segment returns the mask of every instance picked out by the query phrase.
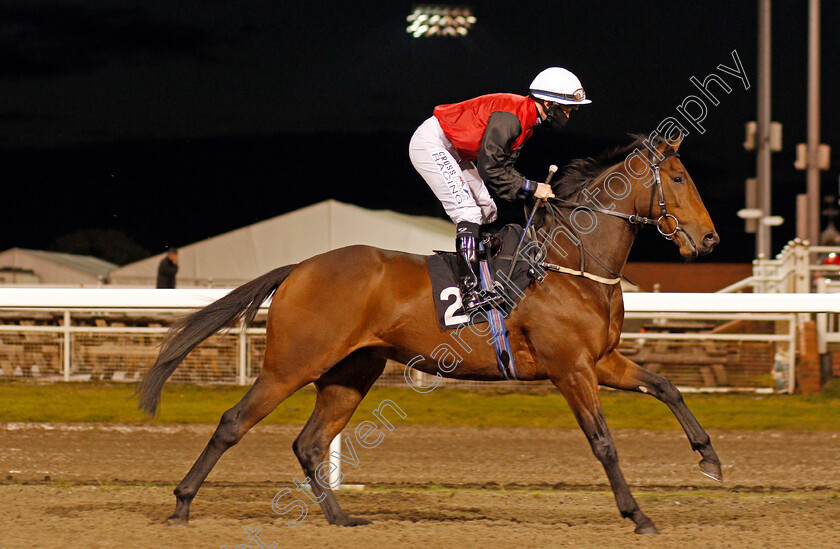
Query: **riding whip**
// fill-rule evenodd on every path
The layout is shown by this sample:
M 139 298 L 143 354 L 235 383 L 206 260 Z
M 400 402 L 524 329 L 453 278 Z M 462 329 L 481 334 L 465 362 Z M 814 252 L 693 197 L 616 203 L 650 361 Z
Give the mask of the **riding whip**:
M 508 279 L 511 279 L 516 263 L 520 251 L 523 243 L 538 207 L 545 199 L 536 199 L 523 231 L 522 235 L 513 255 L 513 257 L 508 274 Z M 545 185 L 550 185 L 551 179 L 559 168 L 553 164 L 549 168 L 548 176 L 545 181 Z

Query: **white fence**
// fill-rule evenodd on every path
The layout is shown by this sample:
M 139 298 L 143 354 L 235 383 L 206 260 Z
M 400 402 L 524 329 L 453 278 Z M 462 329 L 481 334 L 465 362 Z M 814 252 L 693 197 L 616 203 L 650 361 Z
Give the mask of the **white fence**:
M 73 289 L 65 288 L 7 288 L 0 288 L 0 309 L 59 310 L 191 310 L 205 306 L 229 293 L 231 289 L 179 289 L 175 290 L 88 288 Z M 840 296 L 813 294 L 778 293 L 774 294 L 676 293 L 624 293 L 625 310 L 629 312 L 672 313 L 686 312 L 725 313 L 758 313 L 762 312 L 795 313 L 840 312 Z
M 753 275 L 720 290 L 720 294 L 745 291 L 766 294 L 792 293 L 799 294 L 818 293 L 816 294 L 840 293 L 840 246 L 813 246 L 807 241 L 795 239 L 787 243 L 775 258 L 760 258 L 753 261 Z M 818 338 L 818 349 L 821 354 L 828 352 L 829 344 L 840 345 L 840 315 L 835 311 L 824 311 L 815 313 Z
M 171 320 L 186 311 L 202 307 L 226 294 L 230 290 L 210 289 L 160 290 L 144 289 L 98 289 L 0 288 L 0 378 L 32 377 L 44 380 L 66 380 L 105 379 L 133 381 L 153 362 L 156 354 L 155 344 L 160 342 Z M 669 360 L 657 347 L 681 345 L 682 353 L 695 376 L 704 376 L 691 384 L 709 387 L 707 380 L 726 376 L 726 361 L 743 360 L 743 353 L 726 352 L 725 346 L 735 343 L 743 346 L 760 345 L 767 380 L 774 365 L 784 362 L 779 369 L 786 379 L 775 388 L 790 391 L 794 389 L 797 314 L 840 313 L 840 294 L 733 294 L 627 293 L 625 303 L 628 331 L 622 335 L 623 349 L 634 359 L 654 367 Z M 179 381 L 207 381 L 247 384 L 258 374 L 265 335 L 264 327 L 258 324 L 248 329 L 236 328 L 227 334 L 216 336 L 195 351 L 194 364 L 175 372 Z M 684 329 L 686 324 L 719 324 L 734 321 L 773 323 L 772 333 L 711 333 L 705 329 Z M 772 382 L 752 382 L 748 385 L 771 387 Z M 731 387 L 733 383 L 719 383 Z
M 47 381 L 59 378 L 65 381 L 84 380 L 103 377 L 117 381 L 133 381 L 139 379 L 142 371 L 154 362 L 157 348 L 172 321 L 188 311 L 202 307 L 223 296 L 231 290 L 195 289 L 181 290 L 119 289 L 0 288 L 0 377 L 35 377 Z M 240 328 L 215 336 L 195 351 L 194 368 L 202 371 L 215 370 L 210 374 L 198 378 L 181 376 L 181 381 L 217 381 L 246 385 L 251 377 L 248 367 L 257 361 L 248 354 L 249 350 L 261 350 L 254 340 L 264 339 L 264 328 Z M 235 370 L 228 371 L 227 364 L 236 364 Z
M 840 278 L 840 264 L 825 260 L 832 254 L 840 256 L 840 246 L 812 246 L 806 241 L 796 239 L 789 242 L 775 258 L 760 258 L 753 261 L 753 275 L 721 290 L 721 294 L 742 291 L 748 289 L 756 293 L 804 293 L 819 292 L 820 280 Z

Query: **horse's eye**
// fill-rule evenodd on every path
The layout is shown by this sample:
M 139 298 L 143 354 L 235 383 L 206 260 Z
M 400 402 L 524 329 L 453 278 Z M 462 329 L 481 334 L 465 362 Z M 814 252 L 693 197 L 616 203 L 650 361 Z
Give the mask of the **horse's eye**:
M 682 183 L 683 181 L 682 177 L 678 176 L 674 176 L 673 179 L 674 182 L 677 183 Z

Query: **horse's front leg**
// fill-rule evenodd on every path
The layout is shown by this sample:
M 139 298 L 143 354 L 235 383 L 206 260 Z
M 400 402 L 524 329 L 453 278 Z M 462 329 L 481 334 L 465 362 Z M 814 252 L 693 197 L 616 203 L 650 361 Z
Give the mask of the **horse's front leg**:
M 563 394 L 588 440 L 595 456 L 602 464 L 607 475 L 622 517 L 630 518 L 636 524 L 635 533 L 640 534 L 657 534 L 658 532 L 653 522 L 641 510 L 631 493 L 628 485 L 619 467 L 617 451 L 604 417 L 598 390 L 598 383 L 592 364 L 577 366 L 554 373 L 551 377 L 552 381 Z
M 709 436 L 686 405 L 679 390 L 667 379 L 642 368 L 614 349 L 596 364 L 596 371 L 600 384 L 618 389 L 649 394 L 665 403 L 676 417 L 686 434 L 692 448 L 701 454 L 700 468 L 704 474 L 717 481 L 722 481 L 722 471 L 720 461 L 711 443 Z

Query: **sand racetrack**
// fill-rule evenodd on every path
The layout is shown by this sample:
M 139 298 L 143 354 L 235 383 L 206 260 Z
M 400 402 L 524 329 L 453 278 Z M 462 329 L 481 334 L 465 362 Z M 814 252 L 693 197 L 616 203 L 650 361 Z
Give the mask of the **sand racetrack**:
M 280 516 L 271 509 L 273 495 L 303 476 L 290 448 L 299 426 L 258 426 L 222 458 L 192 505 L 192 521 L 188 527 L 169 527 L 163 523 L 174 507 L 173 488 L 190 467 L 212 433 L 214 426 L 136 426 L 81 424 L 0 424 L 0 547 L 96 547 L 259 548 L 259 542 L 249 540 L 243 528 L 258 527 L 266 548 L 276 541 L 278 547 L 513 547 L 838 547 L 840 527 L 840 432 L 709 432 L 725 468 L 722 486 L 702 475 L 682 431 L 614 431 L 622 467 L 641 506 L 662 531 L 660 537 L 636 537 L 630 522 L 620 518 L 604 473 L 578 430 L 443 428 L 398 425 L 376 449 L 358 449 L 359 466 L 344 468 L 346 483 L 366 485 L 363 490 L 342 490 L 338 496 L 347 513 L 374 520 L 372 525 L 350 529 L 328 526 L 316 504 L 310 504 L 308 517 L 294 529 L 285 526 L 297 513 Z

